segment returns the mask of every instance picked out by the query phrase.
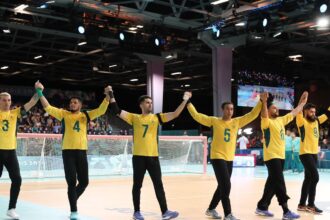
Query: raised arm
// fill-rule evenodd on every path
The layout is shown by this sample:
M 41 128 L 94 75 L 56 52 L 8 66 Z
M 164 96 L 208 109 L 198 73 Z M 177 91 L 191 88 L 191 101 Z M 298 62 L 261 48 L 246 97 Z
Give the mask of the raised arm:
M 45 111 L 52 116 L 61 121 L 63 118 L 63 113 L 62 109 L 59 109 L 55 107 L 51 106 L 45 97 L 43 93 L 44 86 L 38 81 L 35 85 L 36 92 L 38 96 Z
M 263 118 L 268 118 L 268 113 L 267 102 L 269 94 L 267 93 L 262 93 L 260 97 L 262 103 L 261 116 Z
M 104 89 L 105 98 L 98 108 L 90 111 L 88 111 L 88 114 L 91 120 L 92 120 L 104 114 L 105 114 L 106 111 L 108 107 L 110 99 L 110 95 L 109 94 L 111 88 L 112 87 L 108 86 Z
M 132 116 L 133 114 L 119 108 L 119 107 L 115 99 L 112 87 L 110 86 L 108 86 L 109 91 L 110 105 L 110 113 L 119 117 L 128 123 L 132 125 Z
M 166 119 L 167 122 L 172 120 L 178 117 L 181 113 L 185 107 L 188 101 L 191 97 L 192 96 L 191 92 L 185 92 L 183 97 L 183 101 L 181 103 L 174 112 L 165 113 L 163 114 Z
M 260 100 L 255 107 L 248 113 L 244 115 L 243 116 L 238 118 L 239 120 L 239 127 L 243 127 L 252 121 L 257 118 L 258 114 L 259 115 L 262 108 L 262 103 Z
M 330 106 L 325 113 L 319 116 L 318 117 L 319 123 L 322 124 L 330 118 Z
M 37 103 L 39 99 L 37 94 L 35 93 L 32 97 L 28 102 L 24 104 L 24 110 L 27 112 Z
M 294 117 L 295 116 L 300 112 L 302 111 L 304 106 L 307 102 L 308 98 L 308 93 L 309 92 L 305 91 L 300 98 L 299 102 L 297 107 L 291 111 L 291 113 Z
M 187 108 L 190 114 L 194 120 L 201 124 L 205 126 L 210 127 L 212 126 L 212 117 L 206 115 L 198 112 L 195 108 L 193 104 L 190 102 L 187 106 Z

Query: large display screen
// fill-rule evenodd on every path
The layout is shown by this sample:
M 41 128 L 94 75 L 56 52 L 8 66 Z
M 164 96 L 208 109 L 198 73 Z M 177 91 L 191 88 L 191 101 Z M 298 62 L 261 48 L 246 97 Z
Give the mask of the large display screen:
M 289 87 L 272 87 L 256 85 L 239 85 L 238 88 L 238 98 L 237 102 L 238 106 L 247 107 L 254 107 L 257 103 L 259 101 L 260 93 L 265 92 L 271 93 L 274 97 L 274 104 L 280 109 L 287 110 L 291 110 L 293 109 L 294 101 L 294 89 Z

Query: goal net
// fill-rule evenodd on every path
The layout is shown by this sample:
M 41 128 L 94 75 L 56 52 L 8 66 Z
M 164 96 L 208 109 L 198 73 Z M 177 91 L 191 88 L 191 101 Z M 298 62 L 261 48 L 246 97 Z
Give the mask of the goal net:
M 21 174 L 23 178 L 38 178 L 63 177 L 64 175 L 61 144 L 62 140 L 62 136 L 57 134 L 18 134 L 17 154 L 20 166 Z M 98 135 L 88 135 L 88 150 L 89 176 L 120 175 L 132 175 L 132 136 Z M 207 139 L 203 136 L 159 136 L 159 157 L 163 173 L 205 173 L 207 162 Z M 8 178 L 7 171 L 3 175 Z

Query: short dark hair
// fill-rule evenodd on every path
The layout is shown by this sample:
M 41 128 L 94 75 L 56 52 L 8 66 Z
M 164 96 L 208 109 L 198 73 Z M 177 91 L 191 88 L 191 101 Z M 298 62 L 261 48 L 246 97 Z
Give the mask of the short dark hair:
M 316 108 L 316 105 L 315 105 L 311 103 L 308 103 L 304 105 L 303 110 L 309 110 L 313 108 L 317 109 Z
M 72 98 L 71 96 L 69 100 L 71 101 L 73 99 L 77 99 L 81 104 L 82 102 L 82 98 L 77 96 L 72 96 Z
M 221 106 L 221 109 L 224 110 L 225 106 L 230 104 L 233 105 L 234 105 L 232 102 L 228 101 L 227 102 L 223 102 Z
M 272 105 L 274 104 L 274 96 L 270 93 L 269 93 L 267 101 L 267 108 L 268 108 Z
M 143 95 L 139 97 L 138 102 L 140 104 L 146 100 L 147 99 L 151 99 L 151 100 L 153 99 L 149 96 L 147 95 Z

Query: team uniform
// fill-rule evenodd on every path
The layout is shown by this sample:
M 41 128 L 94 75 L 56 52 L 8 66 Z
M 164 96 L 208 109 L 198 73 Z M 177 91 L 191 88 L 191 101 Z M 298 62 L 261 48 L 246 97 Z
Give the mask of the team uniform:
M 287 209 L 287 200 L 290 198 L 287 194 L 283 172 L 285 159 L 285 125 L 291 122 L 294 118 L 291 112 L 282 117 L 278 117 L 274 119 L 270 118 L 261 118 L 261 128 L 263 132 L 264 140 L 263 149 L 264 157 L 264 161 L 267 167 L 268 171 L 268 177 L 265 186 L 262 198 L 258 203 L 257 208 L 264 211 L 268 210 L 268 208 L 274 195 L 276 195 L 279 203 L 284 208 L 282 209 Z M 283 211 L 286 213 L 288 210 Z
M 211 145 L 211 153 L 210 157 L 213 168 L 217 179 L 218 185 L 213 197 L 209 206 L 209 210 L 214 210 L 220 201 L 221 200 L 225 215 L 226 216 L 232 213 L 230 201 L 229 197 L 231 186 L 230 178 L 232 173 L 233 163 L 235 153 L 237 136 L 238 130 L 246 125 L 255 119 L 259 115 L 262 105 L 260 101 L 252 110 L 251 112 L 241 117 L 237 117 L 230 120 L 231 121 L 226 121 L 221 118 L 212 116 L 208 116 L 197 112 L 195 108 L 191 103 L 187 106 L 189 112 L 195 121 L 205 126 L 213 128 L 213 139 Z
M 311 122 L 304 118 L 302 113 L 299 113 L 296 118 L 296 122 L 299 132 L 301 138 L 299 156 L 302 163 L 305 169 L 305 176 L 302 187 L 301 192 L 301 196 L 299 205 L 304 207 L 308 196 L 308 206 L 313 207 L 315 206 L 314 202 L 316 193 L 316 186 L 319 180 L 319 175 L 317 169 L 317 156 L 319 151 L 318 147 L 319 133 L 319 125 L 325 122 L 329 118 L 324 114 L 319 116 L 317 120 L 313 122 Z
M 44 109 L 48 114 L 54 117 L 62 123 L 63 142 L 62 143 L 62 154 L 64 166 L 65 176 L 68 186 L 68 196 L 70 204 L 71 212 L 77 212 L 77 201 L 84 191 L 89 183 L 88 172 L 87 149 L 88 149 L 87 142 L 87 125 L 89 120 L 92 120 L 106 113 L 109 102 L 105 99 L 98 108 L 90 111 L 75 113 L 62 109 L 57 108 L 49 105 Z M 77 184 L 78 179 L 78 186 Z
M 22 180 L 21 178 L 19 165 L 16 153 L 17 141 L 17 119 L 21 117 L 21 108 L 17 108 L 9 111 L 0 111 L 0 177 L 2 176 L 3 166 L 5 166 L 9 174 L 12 184 L 11 182 L 10 194 L 9 209 L 15 209 L 19 193 Z
M 168 210 L 166 200 L 165 193 L 163 185 L 161 178 L 161 170 L 158 155 L 159 157 L 158 148 L 158 129 L 159 125 L 164 123 L 168 121 L 165 115 L 161 113 L 159 114 L 147 114 L 147 115 L 127 113 L 123 119 L 129 124 L 133 126 L 133 156 L 132 160 L 133 164 L 133 187 L 132 191 L 134 208 L 135 212 L 140 212 L 140 197 L 142 185 L 145 174 L 147 170 L 149 174 L 153 183 L 156 194 L 156 196 L 160 206 L 162 214 L 163 214 Z

